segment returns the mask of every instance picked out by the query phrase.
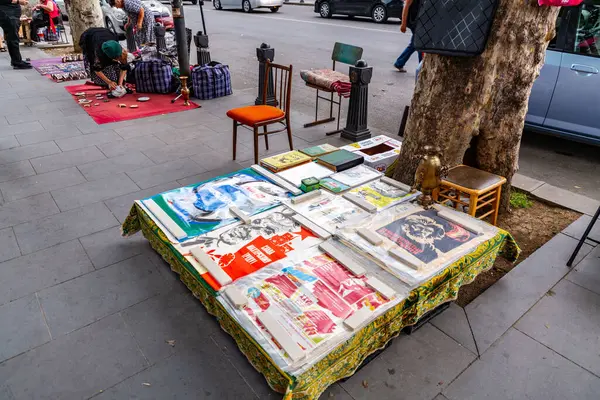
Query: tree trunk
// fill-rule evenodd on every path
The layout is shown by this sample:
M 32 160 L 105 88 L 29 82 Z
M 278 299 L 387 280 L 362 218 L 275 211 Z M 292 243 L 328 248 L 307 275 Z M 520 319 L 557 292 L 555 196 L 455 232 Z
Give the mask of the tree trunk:
M 82 33 L 89 28 L 94 27 L 104 27 L 102 12 L 99 0 L 69 0 L 67 4 L 69 17 L 69 21 L 75 52 L 80 52 L 79 41 Z
M 425 58 L 412 101 L 404 140 L 393 177 L 408 184 L 412 184 L 418 161 L 413 155 L 420 154 L 423 146 L 429 144 L 439 145 L 443 152 L 443 161 L 446 165 L 453 166 L 463 163 L 506 177 L 507 183 L 503 189 L 501 206 L 503 210 L 508 210 L 511 180 L 518 167 L 518 152 L 531 89 L 544 63 L 545 53 L 548 43 L 554 36 L 559 7 L 539 7 L 536 0 L 501 0 L 485 51 L 478 57 L 450 57 L 427 54 Z M 469 148 L 470 160 L 465 159 L 465 153 Z

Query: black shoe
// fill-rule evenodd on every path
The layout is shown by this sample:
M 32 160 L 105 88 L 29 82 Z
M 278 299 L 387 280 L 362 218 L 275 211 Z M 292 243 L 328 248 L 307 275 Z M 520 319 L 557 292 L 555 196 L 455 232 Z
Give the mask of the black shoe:
M 24 61 L 22 61 L 15 63 L 11 63 L 13 69 L 23 69 L 21 70 L 27 69 L 31 69 L 32 67 L 33 66 L 29 63 Z

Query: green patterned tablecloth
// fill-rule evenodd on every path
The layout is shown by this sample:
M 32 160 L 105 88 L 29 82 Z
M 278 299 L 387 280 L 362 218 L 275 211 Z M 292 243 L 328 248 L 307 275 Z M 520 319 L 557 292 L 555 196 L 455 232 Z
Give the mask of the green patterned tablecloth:
M 152 246 L 166 261 L 209 312 L 217 318 L 222 328 L 234 338 L 239 348 L 255 368 L 264 375 L 271 389 L 284 394 L 284 399 L 317 399 L 326 388 L 341 379 L 352 375 L 365 359 L 371 354 L 382 348 L 405 327 L 415 324 L 421 316 L 446 302 L 455 300 L 461 286 L 472 282 L 476 276 L 492 267 L 498 254 L 511 261 L 515 261 L 521 251 L 512 237 L 508 232 L 500 230 L 496 236 L 483 243 L 474 251 L 464 256 L 442 272 L 422 285 L 411 291 L 408 297 L 396 306 L 389 310 L 335 349 L 306 372 L 298 376 L 289 375 L 278 368 L 262 348 L 235 321 L 225 310 L 216 299 L 216 293 L 201 277 L 191 264 L 175 250 L 165 235 L 143 209 L 135 203 L 122 227 L 123 236 L 131 235 L 141 230 Z

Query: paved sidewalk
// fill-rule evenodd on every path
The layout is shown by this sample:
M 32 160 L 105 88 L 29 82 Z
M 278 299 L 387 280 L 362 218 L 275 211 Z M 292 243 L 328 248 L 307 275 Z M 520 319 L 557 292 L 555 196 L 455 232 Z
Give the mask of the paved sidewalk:
M 254 90 L 236 92 L 234 96 L 202 103 L 202 109 L 114 124 L 96 125 L 60 85 L 40 76 L 36 71 L 12 71 L 5 54 L 0 57 L 0 243 L 0 399 L 189 399 L 276 399 L 282 396 L 272 392 L 224 332 L 139 234 L 129 239 L 120 238 L 119 227 L 134 200 L 251 165 L 252 156 L 250 135 L 240 135 L 239 161 L 231 161 L 231 121 L 224 116 L 227 109 L 254 101 Z M 455 305 L 410 336 L 400 336 L 381 356 L 344 383 L 334 385 L 321 398 L 352 399 L 597 399 L 600 392 L 600 261 L 600 226 L 595 229 L 571 271 L 564 265 L 590 217 L 584 216 L 541 248 L 463 310 Z M 300 127 L 311 118 L 294 112 L 294 145 L 300 147 L 323 143 L 346 144 L 341 138 L 325 138 L 325 128 L 305 129 Z M 271 154 L 286 150 L 286 139 L 282 136 L 270 139 Z M 36 50 L 24 49 L 33 58 L 42 57 Z

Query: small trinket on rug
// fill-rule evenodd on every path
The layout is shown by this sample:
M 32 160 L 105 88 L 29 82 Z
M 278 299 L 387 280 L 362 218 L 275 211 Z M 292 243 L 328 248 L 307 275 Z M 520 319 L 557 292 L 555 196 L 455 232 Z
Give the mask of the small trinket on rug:
M 137 108 L 140 106 L 136 105 L 130 105 L 130 108 Z
M 94 106 L 98 106 L 101 104 L 98 103 L 94 103 Z
M 126 108 L 128 106 L 125 104 L 119 104 L 118 107 L 122 108 Z
M 92 105 L 88 104 L 84 104 L 83 107 L 89 107 Z
M 104 103 L 107 103 L 111 100 L 106 99 L 103 100 Z

